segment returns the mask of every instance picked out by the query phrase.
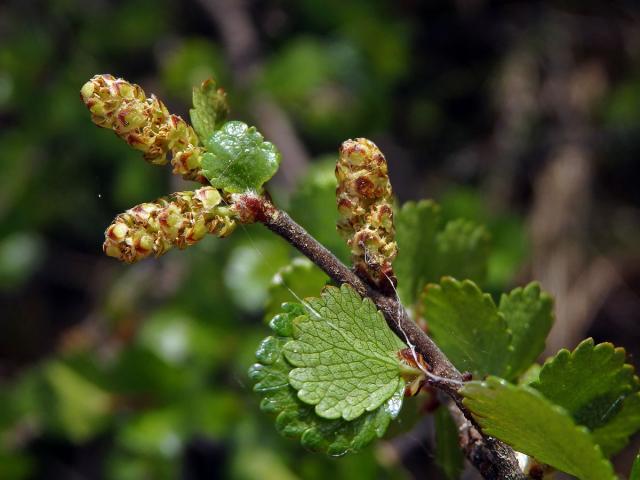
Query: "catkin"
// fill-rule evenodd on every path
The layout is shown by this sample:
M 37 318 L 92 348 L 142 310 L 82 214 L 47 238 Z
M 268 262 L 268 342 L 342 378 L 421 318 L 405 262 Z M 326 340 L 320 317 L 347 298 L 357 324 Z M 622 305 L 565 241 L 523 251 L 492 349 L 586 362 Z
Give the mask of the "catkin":
M 133 263 L 150 255 L 159 256 L 175 246 L 181 249 L 196 243 L 209 233 L 222 238 L 230 234 L 236 228 L 236 222 L 228 208 L 219 206 L 222 201 L 219 191 L 212 187 L 204 187 L 194 191 L 180 192 L 152 203 L 144 203 L 136 206 L 117 216 L 105 232 L 104 253 L 127 263 Z
M 372 141 L 362 138 L 344 141 L 340 148 L 338 162 L 336 166 L 337 190 L 337 203 L 340 216 L 337 227 L 339 232 L 346 240 L 351 252 L 355 272 L 370 283 L 380 288 L 386 288 L 396 283 L 391 264 L 397 254 L 397 245 L 395 241 L 395 231 L 393 223 L 392 192 L 387 170 L 387 164 L 383 154 Z
M 171 161 L 174 173 L 182 175 L 186 179 L 208 184 L 207 180 L 202 174 L 200 165 L 202 150 L 198 145 L 198 139 L 194 130 L 179 116 L 171 114 L 163 103 L 154 94 L 147 98 L 142 88 L 123 79 L 104 74 L 95 76 L 81 87 L 81 98 L 91 113 L 92 121 L 98 126 L 111 129 L 131 146 L 143 153 L 145 160 L 156 165 L 163 165 L 167 163 L 167 155 L 171 152 Z

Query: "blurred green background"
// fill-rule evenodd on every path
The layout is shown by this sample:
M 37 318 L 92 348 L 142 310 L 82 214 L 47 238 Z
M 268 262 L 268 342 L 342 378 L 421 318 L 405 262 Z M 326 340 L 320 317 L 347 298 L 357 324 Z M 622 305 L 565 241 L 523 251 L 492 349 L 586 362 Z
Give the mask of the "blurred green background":
M 443 478 L 434 463 L 432 419 L 421 414 L 421 399 L 412 399 L 383 441 L 356 455 L 337 459 L 310 454 L 275 433 L 272 419 L 261 413 L 246 374 L 259 340 L 269 333 L 262 318 L 287 296 L 270 283 L 295 255 L 285 243 L 258 226 L 239 229 L 229 240 L 207 239 L 191 249 L 126 267 L 101 254 L 103 231 L 116 214 L 136 204 L 176 191 L 197 187 L 149 165 L 110 132 L 96 128 L 78 97 L 81 85 L 95 73 L 111 73 L 137 83 L 164 100 L 172 111 L 187 118 L 192 86 L 212 75 L 228 90 L 233 117 L 255 125 L 284 152 L 281 170 L 269 187 L 271 195 L 322 242 L 344 258 L 346 251 L 335 231 L 333 166 L 339 142 L 354 136 L 369 136 L 385 152 L 398 201 L 433 198 L 442 204 L 444 218 L 462 217 L 488 225 L 493 243 L 486 289 L 494 293 L 535 278 L 556 297 L 557 323 L 547 344 L 550 353 L 590 335 L 626 347 L 632 363 L 640 363 L 640 13 L 633 0 L 608 2 L 458 0 L 444 3 L 413 0 L 185 0 L 76 0 L 12 1 L 0 3 L 0 479 L 198 479 Z M 640 442 L 639 438 L 616 459 L 616 468 L 625 473 Z M 288 272 L 301 295 L 316 294 L 315 287 L 296 284 L 296 269 Z

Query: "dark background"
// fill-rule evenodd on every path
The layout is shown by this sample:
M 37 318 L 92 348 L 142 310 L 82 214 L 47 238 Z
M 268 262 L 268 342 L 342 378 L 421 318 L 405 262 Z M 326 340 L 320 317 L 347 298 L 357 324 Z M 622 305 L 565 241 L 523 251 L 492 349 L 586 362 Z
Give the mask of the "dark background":
M 627 348 L 630 363 L 640 366 L 640 11 L 635 1 L 589 2 L 567 1 L 531 2 L 380 0 L 270 0 L 256 1 L 79 0 L 13 1 L 0 3 L 0 478 L 94 479 L 233 478 L 245 479 L 384 478 L 440 478 L 434 466 L 430 420 L 419 417 L 419 401 L 406 404 L 409 411 L 381 442 L 357 455 L 336 460 L 306 453 L 293 442 L 278 438 L 270 418 L 260 412 L 246 375 L 259 339 L 268 334 L 262 318 L 270 278 L 292 257 L 289 248 L 259 227 L 238 230 L 229 240 L 206 239 L 196 247 L 129 267 L 102 255 L 103 230 L 119 211 L 172 192 L 196 187 L 146 163 L 111 133 L 94 127 L 79 97 L 79 87 L 95 73 L 111 73 L 137 83 L 164 100 L 172 111 L 187 118 L 192 86 L 212 75 L 228 90 L 234 118 L 254 124 L 283 151 L 283 164 L 269 191 L 301 221 L 322 222 L 321 209 L 309 203 L 301 188 L 330 171 L 340 141 L 359 135 L 371 138 L 386 152 L 395 193 L 402 202 L 427 197 L 439 200 L 447 217 L 460 216 L 488 224 L 494 240 L 486 288 L 494 294 L 536 278 L 556 299 L 556 324 L 547 343 L 547 356 L 588 336 Z M 627 472 L 640 438 L 614 460 L 620 473 Z

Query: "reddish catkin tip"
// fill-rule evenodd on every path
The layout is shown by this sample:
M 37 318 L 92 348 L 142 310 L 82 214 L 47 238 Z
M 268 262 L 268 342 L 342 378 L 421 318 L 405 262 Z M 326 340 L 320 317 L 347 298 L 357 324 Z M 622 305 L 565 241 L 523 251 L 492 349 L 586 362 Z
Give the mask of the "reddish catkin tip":
M 244 193 L 240 194 L 234 194 L 231 196 L 232 202 L 232 209 L 236 215 L 240 223 L 248 224 L 256 222 L 266 223 L 271 218 L 278 215 L 278 211 L 271 203 L 261 196 L 254 193 Z
M 382 290 L 391 292 L 396 282 L 391 264 L 397 254 L 392 208 L 392 192 L 387 171 L 387 165 L 383 154 L 372 141 L 362 138 L 344 141 L 339 150 L 340 154 L 335 173 L 338 181 L 337 193 L 337 203 L 340 216 L 337 227 L 339 232 L 346 240 L 350 248 L 355 271 L 371 284 Z

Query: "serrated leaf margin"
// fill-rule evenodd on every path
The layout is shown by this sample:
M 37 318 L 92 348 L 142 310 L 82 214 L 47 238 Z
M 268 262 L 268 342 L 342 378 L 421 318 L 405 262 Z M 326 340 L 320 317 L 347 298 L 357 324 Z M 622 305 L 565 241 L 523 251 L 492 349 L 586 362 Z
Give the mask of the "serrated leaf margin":
M 262 377 L 271 373 L 264 371 L 279 360 L 283 361 L 289 370 L 294 367 L 286 361 L 281 347 L 290 340 L 293 333 L 293 318 L 305 313 L 304 307 L 299 304 L 283 304 L 285 312 L 275 316 L 270 322 L 270 326 L 275 335 L 264 339 L 257 352 L 258 362 L 249 369 L 249 377 L 255 381 L 254 391 L 263 395 L 260 406 L 263 411 L 276 415 L 276 430 L 285 437 L 298 439 L 305 448 L 312 451 L 323 452 L 333 456 L 338 456 L 359 451 L 372 441 L 383 436 L 390 422 L 397 417 L 402 406 L 404 395 L 404 384 L 382 406 L 375 410 L 364 414 L 355 420 L 348 422 L 342 419 L 331 420 L 316 416 L 313 407 L 299 400 L 296 390 L 286 382 L 275 388 L 271 386 L 260 387 Z M 281 346 L 278 355 L 264 351 L 265 342 L 280 342 Z M 279 408 L 283 405 L 273 398 L 279 394 L 285 395 L 285 400 L 294 404 L 295 410 Z M 284 377 L 288 379 L 288 373 L 284 372 Z
M 463 403 L 472 413 L 486 434 L 492 435 L 510 445 L 516 450 L 531 456 L 542 462 L 585 480 L 617 480 L 612 465 L 607 460 L 586 427 L 577 425 L 565 409 L 552 403 L 536 390 L 526 385 L 515 386 L 497 377 L 488 377 L 484 382 L 468 382 L 460 391 L 464 398 Z M 545 452 L 540 452 L 526 444 L 527 440 L 531 440 L 533 430 L 538 432 L 547 446 L 551 438 L 545 430 L 545 424 L 565 427 L 567 432 L 571 431 L 575 433 L 574 442 L 580 442 L 580 452 L 575 454 L 573 459 L 564 458 L 565 463 L 559 462 L 553 457 Z M 526 414 L 510 419 L 505 416 L 505 412 L 496 402 L 494 393 L 501 389 L 525 395 L 547 410 L 544 415 L 545 423 L 537 423 L 525 426 L 523 421 L 529 418 Z M 523 429 L 522 433 L 510 438 L 502 434 L 498 426 L 501 421 L 503 425 L 513 424 Z M 555 440 L 559 448 L 550 448 L 556 453 L 562 449 L 561 443 L 570 439 L 564 438 Z M 585 454 L 590 456 L 590 467 L 584 467 Z M 486 393 L 492 393 L 492 397 Z

